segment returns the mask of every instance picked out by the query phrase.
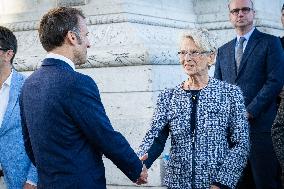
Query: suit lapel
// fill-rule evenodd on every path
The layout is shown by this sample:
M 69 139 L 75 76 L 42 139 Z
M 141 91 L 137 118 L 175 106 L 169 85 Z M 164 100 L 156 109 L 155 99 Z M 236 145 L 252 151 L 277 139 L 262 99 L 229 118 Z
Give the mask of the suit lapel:
M 231 76 L 233 83 L 237 77 L 237 72 L 235 58 L 235 52 L 236 38 L 230 42 L 229 45 L 228 49 L 229 51 L 228 56 L 229 70 L 232 70 Z
M 22 85 L 23 81 L 23 77 L 15 71 L 13 71 L 13 75 L 12 76 L 10 90 L 9 95 L 9 99 L 6 111 L 4 115 L 4 116 L 1 128 L 0 129 L 0 134 L 5 131 L 9 127 L 8 122 L 10 119 L 12 115 L 14 109 L 18 100 L 20 89 Z
M 250 38 L 247 45 L 246 46 L 243 56 L 241 61 L 239 70 L 237 76 L 237 77 L 241 74 L 243 70 L 246 66 L 247 64 L 247 60 L 250 55 L 253 51 L 256 46 L 256 44 L 257 44 L 259 40 L 260 32 L 256 29 L 255 29 Z

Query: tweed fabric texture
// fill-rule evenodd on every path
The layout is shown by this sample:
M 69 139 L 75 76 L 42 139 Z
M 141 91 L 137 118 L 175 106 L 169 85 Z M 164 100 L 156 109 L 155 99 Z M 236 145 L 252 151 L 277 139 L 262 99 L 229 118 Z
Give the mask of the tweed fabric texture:
M 284 171 L 284 100 L 282 97 L 281 101 L 276 118 L 272 127 L 272 138 L 275 151 L 278 158 L 280 162 L 282 169 L 283 173 Z

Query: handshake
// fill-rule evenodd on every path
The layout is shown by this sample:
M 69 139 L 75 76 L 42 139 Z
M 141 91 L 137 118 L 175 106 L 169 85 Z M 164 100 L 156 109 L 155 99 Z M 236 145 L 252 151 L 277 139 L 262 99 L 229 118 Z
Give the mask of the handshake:
M 147 181 L 148 175 L 148 170 L 143 162 L 144 161 L 148 158 L 148 154 L 144 154 L 143 156 L 139 158 L 142 162 L 143 166 L 140 176 L 135 183 L 138 185 L 145 184 L 149 181 Z

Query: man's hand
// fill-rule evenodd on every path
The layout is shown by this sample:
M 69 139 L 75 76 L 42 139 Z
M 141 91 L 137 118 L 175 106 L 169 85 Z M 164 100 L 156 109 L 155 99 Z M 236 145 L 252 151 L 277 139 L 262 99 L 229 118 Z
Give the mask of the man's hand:
M 28 183 L 25 183 L 24 187 L 22 188 L 25 189 L 36 189 L 37 187 Z
M 137 185 L 146 184 L 147 183 L 148 171 L 145 165 L 143 163 L 143 168 L 141 173 L 140 176 L 136 182 Z
M 211 184 L 210 189 L 220 189 L 220 188 L 214 185 L 212 185 Z
M 148 153 L 145 154 L 141 157 L 139 158 L 142 162 L 146 160 L 147 158 L 148 160 Z
M 146 184 L 147 182 L 148 173 L 148 169 L 146 167 L 143 163 L 143 161 L 145 161 L 148 157 L 148 153 L 145 154 L 139 158 L 142 162 L 143 166 L 142 172 L 141 172 L 140 176 L 136 182 L 137 185 Z

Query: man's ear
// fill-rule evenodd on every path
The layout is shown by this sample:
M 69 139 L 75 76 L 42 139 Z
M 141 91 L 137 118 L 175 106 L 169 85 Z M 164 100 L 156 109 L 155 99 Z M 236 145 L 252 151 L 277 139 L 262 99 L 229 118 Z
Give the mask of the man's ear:
M 77 41 L 77 38 L 74 32 L 70 31 L 69 30 L 66 36 L 66 37 L 70 44 L 71 43 L 73 45 L 75 45 Z
M 13 59 L 14 54 L 15 54 L 13 50 L 7 50 L 5 54 L 5 59 L 7 62 L 11 62 L 12 57 Z
M 253 8 L 253 18 L 255 18 L 256 14 L 255 10 Z

